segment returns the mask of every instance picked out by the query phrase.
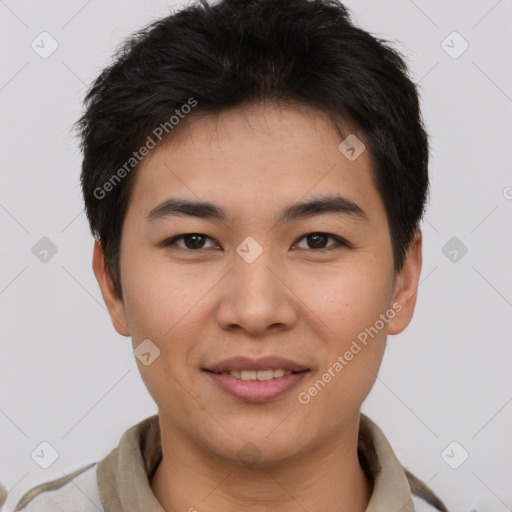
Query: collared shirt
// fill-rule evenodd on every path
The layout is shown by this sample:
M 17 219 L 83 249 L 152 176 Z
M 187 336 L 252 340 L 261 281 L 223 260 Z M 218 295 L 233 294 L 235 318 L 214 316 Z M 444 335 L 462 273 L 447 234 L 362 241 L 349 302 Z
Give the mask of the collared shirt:
M 99 462 L 89 464 L 66 476 L 37 486 L 26 493 L 17 504 L 15 512 L 165 512 L 151 489 L 150 481 L 162 457 L 162 450 L 158 414 L 144 420 L 127 430 L 122 437 L 118 446 Z M 358 451 L 362 467 L 374 488 L 366 512 L 427 512 L 446 511 L 445 507 L 430 489 L 401 465 L 380 428 L 365 415 L 361 413 L 360 420 Z

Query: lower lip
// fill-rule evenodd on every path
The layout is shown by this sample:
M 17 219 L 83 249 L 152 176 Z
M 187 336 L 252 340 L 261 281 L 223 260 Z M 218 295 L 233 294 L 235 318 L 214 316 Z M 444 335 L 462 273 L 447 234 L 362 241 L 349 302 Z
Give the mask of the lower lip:
M 207 374 L 217 386 L 229 394 L 248 402 L 263 402 L 271 400 L 280 396 L 298 384 L 310 370 L 303 371 L 265 381 L 252 380 L 247 381 L 224 374 L 217 374 L 212 372 L 206 371 Z

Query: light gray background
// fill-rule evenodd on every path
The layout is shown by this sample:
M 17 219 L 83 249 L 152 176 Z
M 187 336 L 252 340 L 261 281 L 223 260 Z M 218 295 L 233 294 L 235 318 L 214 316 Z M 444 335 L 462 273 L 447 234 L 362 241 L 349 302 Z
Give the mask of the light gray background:
M 359 25 L 381 37 L 398 41 L 395 46 L 405 55 L 415 81 L 421 86 L 423 116 L 432 139 L 431 167 L 432 195 L 424 225 L 424 263 L 415 317 L 406 332 L 391 337 L 379 378 L 362 410 L 382 427 L 402 463 L 430 485 L 453 511 L 512 511 L 512 332 L 512 204 L 511 139 L 512 103 L 511 41 L 512 0 L 452 1 L 403 0 L 346 2 Z M 0 479 L 10 492 L 5 510 L 9 511 L 27 489 L 101 459 L 116 446 L 124 430 L 157 411 L 140 378 L 129 339 L 119 336 L 112 326 L 91 268 L 93 240 L 88 230 L 79 185 L 81 157 L 69 127 L 78 118 L 86 89 L 125 36 L 182 3 L 160 1 L 0 0 L 1 73 L 0 78 L 1 133 L 0 244 L 0 306 L 1 344 L 0 369 Z M 59 457 L 47 470 L 39 468 L 30 454 L 44 440 L 57 449 Z M 41 31 L 48 31 L 60 46 L 44 61 L 30 46 Z M 447 464 L 440 453 L 455 440 L 470 456 L 457 470 Z M 469 43 L 469 48 L 455 60 L 440 45 L 455 30 Z M 59 250 L 46 264 L 35 257 L 31 248 L 46 236 Z M 441 250 L 453 236 L 468 246 L 468 253 L 454 263 Z M 452 466 L 460 460 L 460 448 L 447 452 Z

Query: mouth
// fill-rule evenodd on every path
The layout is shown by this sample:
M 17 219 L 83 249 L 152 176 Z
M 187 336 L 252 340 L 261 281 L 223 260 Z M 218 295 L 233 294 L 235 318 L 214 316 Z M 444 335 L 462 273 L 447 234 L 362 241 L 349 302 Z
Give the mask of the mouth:
M 269 355 L 264 357 L 254 358 L 243 356 L 235 356 L 216 363 L 202 369 L 204 374 L 209 378 L 209 382 L 213 384 L 216 390 L 226 396 L 234 397 L 245 402 L 266 402 L 284 395 L 294 387 L 310 373 L 311 369 L 297 362 L 282 357 Z

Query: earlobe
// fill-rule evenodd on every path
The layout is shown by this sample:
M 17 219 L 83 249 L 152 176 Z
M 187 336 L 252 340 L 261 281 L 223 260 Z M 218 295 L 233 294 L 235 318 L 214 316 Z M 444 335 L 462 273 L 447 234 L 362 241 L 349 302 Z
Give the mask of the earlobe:
M 388 323 L 388 334 L 397 334 L 403 331 L 409 324 L 414 313 L 417 296 L 417 292 L 422 265 L 422 236 L 421 231 L 417 230 L 408 249 L 402 270 L 398 274 L 395 279 L 395 289 L 393 297 L 392 304 L 397 304 L 396 309 L 397 313 L 393 319 Z
M 105 261 L 104 252 L 99 239 L 96 239 L 94 244 L 93 257 L 93 270 L 100 288 L 102 296 L 111 318 L 114 327 L 118 333 L 124 336 L 130 336 L 123 302 L 115 293 L 112 281 L 107 271 Z

